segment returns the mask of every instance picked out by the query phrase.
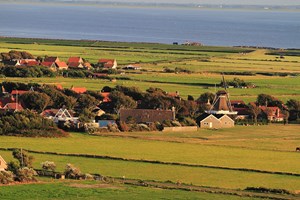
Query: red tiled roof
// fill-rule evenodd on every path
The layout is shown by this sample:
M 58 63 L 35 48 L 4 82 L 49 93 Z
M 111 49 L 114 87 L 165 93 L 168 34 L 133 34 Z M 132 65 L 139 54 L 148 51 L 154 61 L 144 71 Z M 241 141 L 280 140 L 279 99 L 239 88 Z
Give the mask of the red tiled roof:
M 12 90 L 11 95 L 18 95 L 16 94 L 21 95 L 25 93 L 29 92 L 30 91 L 22 90 Z
M 8 103 L 2 108 L 10 110 L 23 110 L 23 106 L 22 108 L 21 104 L 17 103 Z
M 114 63 L 114 59 L 99 59 L 98 63 L 109 63 L 113 64 Z
M 110 102 L 111 101 L 109 97 L 110 93 L 108 92 L 102 92 L 101 95 L 103 96 L 103 100 L 101 101 L 106 102 Z
M 57 57 L 48 57 L 44 59 L 44 62 L 53 62 L 51 63 L 55 62 L 59 62 L 59 58 Z
M 83 68 L 82 64 L 78 62 L 69 62 L 68 65 L 69 67 L 74 68 Z M 81 66 L 80 67 L 80 65 L 81 65 Z
M 61 61 L 63 62 L 55 62 L 56 65 L 58 69 L 67 69 L 68 67 L 68 66 L 65 62 Z
M 92 67 L 90 63 L 88 62 L 86 62 L 83 64 L 85 68 L 89 68 L 88 69 Z
M 87 91 L 85 87 L 72 87 L 71 90 L 79 94 L 85 93 Z
M 78 63 L 82 62 L 82 58 L 80 57 L 71 57 L 68 59 L 68 63 Z
M 39 62 L 37 61 L 28 61 L 26 65 L 29 66 L 35 66 L 39 65 Z
M 59 110 L 60 109 L 49 109 L 45 110 L 40 114 L 44 117 L 50 117 L 50 116 L 54 117 L 57 113 Z
M 63 86 L 61 84 L 57 84 L 56 87 L 57 89 L 62 90 L 63 90 Z
M 45 62 L 45 61 L 40 64 L 43 66 L 50 67 L 55 63 L 53 62 Z
M 15 102 L 15 101 L 14 97 L 10 96 L 8 97 L 2 97 L 0 100 L 0 107 L 4 107 L 7 103 L 11 103 Z

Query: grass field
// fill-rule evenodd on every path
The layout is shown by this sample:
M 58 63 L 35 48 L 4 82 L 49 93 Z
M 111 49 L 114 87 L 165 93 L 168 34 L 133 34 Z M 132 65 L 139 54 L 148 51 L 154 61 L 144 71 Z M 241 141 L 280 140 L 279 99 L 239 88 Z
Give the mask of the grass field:
M 77 85 L 84 86 L 92 90 L 100 90 L 104 85 L 113 86 L 117 85 L 134 86 L 139 86 L 143 91 L 151 87 L 158 87 L 170 92 L 179 91 L 183 99 L 192 94 L 196 99 L 200 94 L 208 91 L 213 92 L 215 91 L 214 85 L 220 83 L 221 79 L 220 72 L 277 72 L 281 73 L 286 72 L 296 74 L 300 73 L 300 56 L 285 56 L 284 59 L 278 58 L 278 55 L 267 55 L 272 51 L 242 48 L 224 47 L 197 47 L 177 45 L 156 44 L 91 41 L 45 40 L 39 39 L 0 38 L 0 52 L 7 52 L 11 50 L 29 51 L 36 56 L 59 56 L 61 60 L 65 61 L 71 56 L 80 56 L 88 60 L 93 63 L 97 62 L 99 58 L 116 58 L 121 67 L 127 64 L 134 63 L 141 63 L 143 69 L 149 70 L 146 72 L 139 73 L 127 72 L 123 76 L 131 79 L 129 80 L 119 80 L 113 83 L 106 80 L 76 79 L 72 79 L 58 78 L 54 79 L 44 78 L 32 79 L 34 78 L 18 79 L 6 78 L 1 80 L 12 81 L 47 83 L 60 83 L 67 88 L 73 85 Z M 284 101 L 286 101 L 292 98 L 300 99 L 300 76 L 292 77 L 267 76 L 257 75 L 255 76 L 226 76 L 227 81 L 238 77 L 248 82 L 252 82 L 259 87 L 252 89 L 230 89 L 231 99 L 242 99 L 247 102 L 254 101 L 257 95 L 261 93 L 271 94 Z M 161 73 L 165 67 L 172 69 L 178 67 L 191 70 L 193 74 L 183 74 Z
M 68 163 L 72 163 L 80 167 L 83 172 L 98 173 L 109 176 L 118 177 L 124 176 L 137 179 L 166 181 L 170 180 L 174 182 L 179 180 L 184 183 L 204 186 L 237 189 L 243 189 L 249 186 L 257 187 L 261 186 L 271 188 L 283 188 L 294 192 L 300 189 L 300 178 L 296 176 L 274 174 L 250 171 L 252 169 L 273 172 L 283 172 L 300 174 L 299 165 L 299 155 L 294 149 L 300 138 L 297 124 L 285 126 L 274 125 L 262 127 L 238 127 L 234 129 L 214 131 L 209 130 L 192 133 L 175 134 L 149 133 L 126 133 L 122 136 L 107 135 L 103 137 L 78 134 L 74 134 L 69 138 L 32 138 L 0 137 L 0 148 L 20 147 L 31 150 L 96 155 L 101 155 L 139 160 L 140 162 L 105 159 L 68 156 L 63 156 L 34 153 L 36 160 L 35 167 L 40 169 L 40 163 L 47 160 L 51 160 L 57 163 L 59 171 L 63 171 L 64 166 Z M 204 165 L 203 167 L 181 166 L 170 164 L 162 164 L 146 163 L 142 160 L 147 160 L 188 164 Z M 1 151 L 2 156 L 8 160 L 12 159 L 10 151 Z M 211 168 L 210 166 L 219 167 L 227 167 L 228 169 Z M 235 170 L 238 168 L 244 168 L 249 171 Z M 135 134 L 140 138 L 131 138 Z M 275 132 L 279 127 L 281 131 Z
M 22 148 L 41 152 L 32 154 L 35 158 L 34 168 L 41 168 L 40 163 L 47 160 L 54 161 L 58 166 L 57 170 L 62 172 L 66 163 L 71 163 L 79 167 L 84 173 L 97 173 L 107 176 L 147 180 L 180 182 L 200 186 L 240 191 L 250 186 L 285 189 L 293 193 L 300 193 L 300 170 L 299 165 L 300 154 L 295 152 L 295 148 L 300 145 L 299 125 L 277 125 L 273 124 L 268 126 L 238 126 L 232 129 L 220 130 L 201 130 L 189 133 L 163 133 L 159 132 L 145 133 L 113 133 L 94 136 L 73 132 L 69 138 L 28 138 L 0 136 L 0 148 Z M 85 41 L 51 40 L 7 38 L 0 38 L 0 52 L 7 52 L 11 50 L 29 51 L 36 56 L 57 56 L 66 61 L 69 56 L 80 56 L 94 63 L 100 58 L 116 58 L 120 66 L 132 63 L 140 62 L 145 72 L 128 72 L 122 75 L 115 75 L 129 78 L 129 80 L 118 80 L 114 82 L 98 79 L 46 78 L 1 78 L 0 81 L 8 81 L 45 84 L 60 84 L 64 87 L 79 86 L 99 91 L 105 86 L 113 87 L 117 85 L 135 86 L 144 91 L 150 87 L 162 88 L 168 92 L 178 91 L 184 99 L 190 94 L 196 98 L 206 91 L 214 92 L 219 89 L 214 87 L 221 82 L 220 72 L 247 72 L 290 73 L 294 76 L 267 76 L 263 75 L 243 76 L 228 75 L 225 79 L 230 80 L 236 77 L 255 84 L 258 88 L 250 89 L 229 89 L 231 100 L 254 101 L 259 93 L 264 93 L 272 95 L 284 101 L 291 99 L 300 99 L 300 57 L 296 55 L 281 58 L 276 55 L 269 55 L 270 50 L 263 50 L 226 47 L 196 47 L 156 44 Z M 20 185 L 5 187 L 0 187 L 0 199 L 18 199 L 22 194 L 22 199 L 99 199 L 103 198 L 122 199 L 160 199 L 248 199 L 237 196 L 190 192 L 175 190 L 163 190 L 122 185 L 119 189 L 103 188 L 73 188 L 70 182 L 46 182 L 42 184 Z M 179 67 L 191 70 L 191 74 L 162 73 L 165 67 L 172 69 Z M 0 154 L 8 161 L 12 160 L 11 151 L 0 150 Z M 99 158 L 86 158 L 83 154 L 114 157 L 119 159 Z M 42 152 L 48 152 L 79 155 L 56 155 Z M 37 190 L 46 191 L 38 193 Z M 32 194 L 38 195 L 33 198 Z
M 34 199 L 53 200 L 63 199 L 70 200 L 79 199 L 83 200 L 114 199 L 126 200 L 131 199 L 133 200 L 138 199 L 144 199 L 148 200 L 157 199 L 171 200 L 176 199 L 185 199 L 208 200 L 222 200 L 225 198 L 229 200 L 257 200 L 262 198 L 250 198 L 227 195 L 204 193 L 187 191 L 173 190 L 168 190 L 153 188 L 147 188 L 117 184 L 100 184 L 96 182 L 80 182 L 76 181 L 52 182 L 48 180 L 42 179 L 42 183 L 40 184 L 23 185 L 5 186 L 0 187 L 0 198 L 7 200 L 17 200 L 15 199 L 30 200 Z

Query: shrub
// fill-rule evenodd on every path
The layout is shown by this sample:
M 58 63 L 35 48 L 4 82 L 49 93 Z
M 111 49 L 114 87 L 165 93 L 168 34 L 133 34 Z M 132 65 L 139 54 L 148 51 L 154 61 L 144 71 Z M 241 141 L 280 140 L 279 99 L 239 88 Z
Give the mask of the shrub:
M 65 173 L 64 171 L 66 177 L 72 179 L 79 179 L 81 175 L 81 173 L 80 169 L 71 164 L 67 164 L 65 169 Z
M 0 184 L 8 184 L 14 182 L 13 173 L 10 171 L 0 171 Z
M 42 164 L 42 169 L 48 171 L 55 171 L 56 167 L 56 164 L 54 162 L 50 161 L 46 161 L 40 164 Z
M 37 174 L 35 170 L 31 168 L 25 167 L 23 168 L 18 169 L 16 176 L 16 179 L 21 182 L 27 182 L 36 181 L 36 178 L 34 176 L 38 175 Z

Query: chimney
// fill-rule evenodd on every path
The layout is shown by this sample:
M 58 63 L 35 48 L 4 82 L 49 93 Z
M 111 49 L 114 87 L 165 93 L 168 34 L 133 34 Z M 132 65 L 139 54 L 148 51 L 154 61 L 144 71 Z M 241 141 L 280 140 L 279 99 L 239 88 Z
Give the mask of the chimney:
M 280 109 L 278 107 L 276 111 L 277 117 L 278 119 L 280 115 Z
M 176 118 L 176 110 L 174 106 L 172 107 L 173 119 L 174 121 Z

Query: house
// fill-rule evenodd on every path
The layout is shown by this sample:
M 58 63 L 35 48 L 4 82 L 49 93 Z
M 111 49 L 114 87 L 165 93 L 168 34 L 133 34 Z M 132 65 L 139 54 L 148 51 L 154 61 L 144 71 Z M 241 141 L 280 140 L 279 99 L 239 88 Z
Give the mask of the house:
M 116 59 L 99 59 L 98 64 L 99 67 L 101 67 L 109 69 L 116 69 L 117 67 L 117 63 Z
M 103 98 L 102 102 L 106 103 L 111 101 L 109 97 L 110 93 L 108 92 L 102 92 L 101 95 Z
M 20 65 L 23 66 L 38 66 L 40 63 L 35 59 L 22 59 L 20 60 L 19 61 Z
M 168 96 L 175 98 L 180 98 L 179 93 L 178 91 L 175 92 L 167 93 Z
M 67 70 L 68 69 L 68 65 L 64 62 L 63 61 L 59 62 L 61 61 L 56 61 L 55 63 L 57 70 Z
M 70 57 L 67 62 L 69 66 L 69 63 L 79 63 L 83 64 L 84 62 L 82 58 L 80 57 Z
M 85 69 L 90 70 L 92 67 L 92 65 L 88 62 L 84 62 L 83 65 Z
M 41 63 L 41 66 L 47 67 L 51 69 L 53 71 L 57 71 L 57 68 L 55 62 L 45 62 L 45 61 Z
M 19 60 L 5 60 L 1 62 L 5 65 L 3 66 L 20 66 L 21 65 Z
M 7 169 L 7 163 L 6 162 L 0 154 L 0 171 L 3 171 Z
M 129 120 L 130 118 L 136 123 L 149 123 L 158 122 L 162 123 L 163 121 L 168 120 L 172 121 L 175 120 L 175 110 L 163 110 L 145 109 L 120 109 L 119 113 L 121 122 L 125 122 Z
M 237 112 L 237 114 L 235 118 L 236 119 L 242 120 L 247 119 L 250 117 L 250 113 L 249 108 L 245 103 L 244 101 L 240 100 L 233 100 L 232 102 L 231 100 L 231 105 L 233 109 L 233 111 Z
M 210 106 L 209 110 L 205 111 L 205 113 L 199 116 L 197 120 L 198 123 L 201 129 L 202 128 L 216 129 L 223 128 L 229 128 L 234 127 L 235 123 L 233 119 L 229 116 L 236 116 L 238 112 L 233 110 L 230 99 L 229 98 L 229 94 L 226 90 L 222 90 L 217 92 L 214 99 L 212 104 Z
M 275 106 L 275 107 L 260 106 L 262 113 L 261 112 L 261 117 L 267 118 L 269 120 L 267 121 L 276 122 L 280 122 L 284 121 L 284 117 L 285 117 L 281 110 L 280 109 L 280 108 Z
M 69 64 L 68 62 L 68 67 L 74 69 L 84 69 L 85 68 L 83 64 L 84 63 L 74 62 L 70 62 Z
M 88 90 L 84 87 L 76 87 L 72 86 L 71 89 L 73 91 L 78 94 L 81 94 L 86 92 Z
M 137 64 L 131 64 L 129 65 L 125 66 L 127 67 L 123 67 L 123 69 L 128 70 L 138 70 L 142 69 L 141 65 Z
M 16 101 L 16 99 L 12 96 L 4 96 L 0 98 L 0 108 L 3 108 L 6 104 L 11 103 L 17 102 Z
M 197 120 L 198 124 L 199 124 L 200 128 L 211 129 L 229 128 L 230 128 L 234 127 L 235 123 L 233 119 L 231 119 L 228 115 L 224 114 L 212 114 L 204 113 L 204 114 L 200 116 Z
M 13 102 L 14 103 L 8 103 L 0 110 L 7 112 L 15 112 L 24 110 L 24 109 L 21 104 Z
M 44 62 L 52 62 L 50 63 L 60 62 L 59 58 L 57 57 L 46 57 L 44 60 Z

